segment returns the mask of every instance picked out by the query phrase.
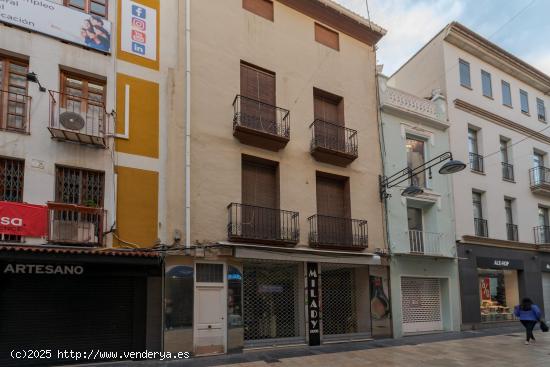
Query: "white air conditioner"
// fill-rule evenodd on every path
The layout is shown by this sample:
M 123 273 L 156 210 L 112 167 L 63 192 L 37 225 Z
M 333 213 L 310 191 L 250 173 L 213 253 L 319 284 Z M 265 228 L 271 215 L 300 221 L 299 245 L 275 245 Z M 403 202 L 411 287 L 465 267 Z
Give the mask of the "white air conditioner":
M 50 237 L 50 240 L 62 242 L 81 243 L 98 243 L 96 224 L 89 222 L 55 219 L 57 220 L 53 220 Z

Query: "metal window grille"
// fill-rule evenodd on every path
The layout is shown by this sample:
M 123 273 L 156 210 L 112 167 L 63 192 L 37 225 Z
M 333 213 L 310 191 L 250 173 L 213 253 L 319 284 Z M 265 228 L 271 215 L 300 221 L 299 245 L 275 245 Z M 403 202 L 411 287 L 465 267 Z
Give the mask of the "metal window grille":
M 224 279 L 223 278 L 223 264 L 218 264 L 196 263 L 196 282 L 215 283 L 223 283 Z
M 56 201 L 63 203 L 82 205 L 94 207 L 103 207 L 104 189 L 104 172 L 86 170 L 82 169 L 58 166 L 56 168 Z
M 270 339 L 293 338 L 300 336 L 300 314 L 299 293 L 299 264 L 293 263 L 279 263 L 255 262 L 243 264 L 244 299 L 243 303 L 244 313 L 244 341 L 253 341 Z
M 4 201 L 23 202 L 24 167 L 24 160 L 4 158 L 0 158 L 0 200 Z M 15 235 L 0 234 L 0 242 L 21 242 L 23 237 Z
M 321 275 L 321 293 L 322 327 L 323 335 L 333 335 L 357 333 L 358 329 L 356 281 L 354 268 L 344 267 L 337 265 L 323 264 Z

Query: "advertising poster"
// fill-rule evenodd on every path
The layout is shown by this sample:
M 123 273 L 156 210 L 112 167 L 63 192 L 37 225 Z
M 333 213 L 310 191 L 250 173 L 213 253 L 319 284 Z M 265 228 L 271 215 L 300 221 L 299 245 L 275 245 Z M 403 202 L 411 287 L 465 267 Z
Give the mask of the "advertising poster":
M 30 1 L 14 0 L 0 0 L 0 21 L 37 32 L 103 52 L 110 53 L 111 49 L 111 22 L 101 17 L 89 14 L 46 0 L 34 0 Z
M 47 235 L 47 207 L 43 206 L 12 202 L 0 201 L 0 233 L 8 235 L 17 235 L 29 237 L 43 237 Z
M 129 0 L 123 0 L 122 4 L 121 25 L 121 50 L 147 59 L 153 60 L 157 60 L 157 10 Z

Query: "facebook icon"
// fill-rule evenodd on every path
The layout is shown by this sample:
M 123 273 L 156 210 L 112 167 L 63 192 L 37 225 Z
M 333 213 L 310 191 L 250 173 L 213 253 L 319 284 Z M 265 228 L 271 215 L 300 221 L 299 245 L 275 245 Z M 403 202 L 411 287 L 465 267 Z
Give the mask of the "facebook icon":
M 142 7 L 136 5 L 132 5 L 132 14 L 137 17 L 144 19 L 146 18 L 146 9 Z
M 145 55 L 146 51 L 146 47 L 144 45 L 134 42 L 132 42 L 132 51 L 138 54 Z

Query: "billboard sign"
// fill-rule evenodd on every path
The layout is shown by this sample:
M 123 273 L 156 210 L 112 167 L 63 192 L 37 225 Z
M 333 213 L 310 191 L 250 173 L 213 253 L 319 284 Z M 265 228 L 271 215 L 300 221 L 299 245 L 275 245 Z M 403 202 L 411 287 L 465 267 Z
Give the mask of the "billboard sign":
M 121 23 L 121 50 L 137 56 L 157 61 L 157 10 L 129 0 L 123 0 L 122 4 Z
M 45 206 L 36 205 L 14 202 L 0 201 L 0 234 L 9 235 L 17 235 L 29 237 L 45 237 L 47 234 L 47 207 Z
M 46 0 L 0 0 L 0 22 L 9 24 L 47 35 L 93 49 L 99 51 L 107 53 L 111 53 L 111 22 L 98 16 L 89 14 Z

